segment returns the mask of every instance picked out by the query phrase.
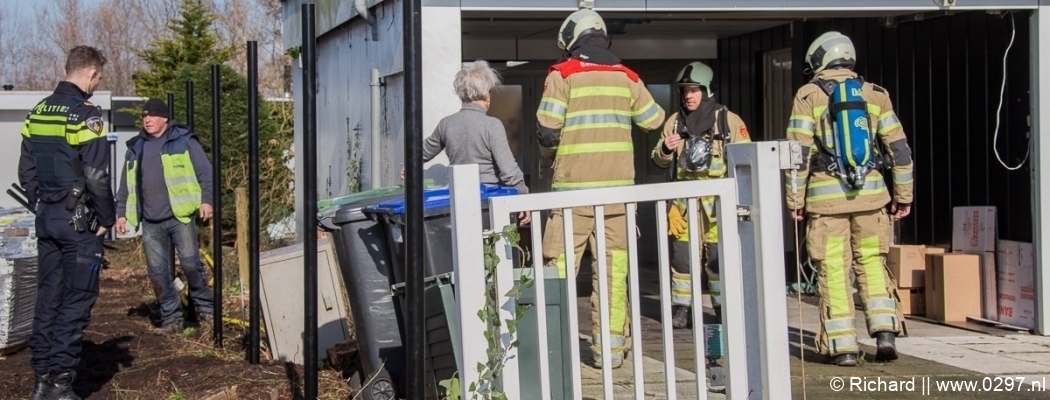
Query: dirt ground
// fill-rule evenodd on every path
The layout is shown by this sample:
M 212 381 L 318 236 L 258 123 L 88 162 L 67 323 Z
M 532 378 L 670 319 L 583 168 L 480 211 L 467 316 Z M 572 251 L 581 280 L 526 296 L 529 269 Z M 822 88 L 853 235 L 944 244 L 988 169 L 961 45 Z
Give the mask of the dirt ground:
M 148 281 L 137 240 L 116 243 L 121 249 L 106 251 L 112 265 L 101 274 L 101 293 L 93 310 L 91 323 L 84 333 L 82 360 L 74 390 L 85 399 L 157 399 L 178 400 L 201 399 L 247 399 L 258 400 L 302 398 L 302 367 L 269 360 L 264 340 L 262 360 L 258 366 L 247 363 L 244 343 L 246 329 L 236 324 L 224 323 L 224 345 L 222 350 L 214 348 L 211 335 L 204 335 L 189 328 L 179 337 L 158 336 L 150 332 L 156 325 L 151 314 L 155 302 Z M 35 379 L 29 366 L 30 350 L 25 348 L 0 358 L 0 399 L 26 399 Z M 350 399 L 354 393 L 338 371 L 324 368 L 319 374 L 319 399 Z M 224 315 L 239 319 L 242 313 L 239 290 L 227 288 L 224 297 Z M 227 257 L 224 270 L 228 276 L 236 274 L 235 258 Z

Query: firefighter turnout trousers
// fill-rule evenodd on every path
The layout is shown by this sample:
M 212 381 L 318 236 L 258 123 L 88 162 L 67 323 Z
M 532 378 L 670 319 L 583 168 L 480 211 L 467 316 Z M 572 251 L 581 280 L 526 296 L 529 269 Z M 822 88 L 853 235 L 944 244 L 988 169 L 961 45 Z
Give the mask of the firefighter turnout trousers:
M 630 348 L 630 318 L 627 294 L 628 257 L 627 248 L 626 216 L 622 214 L 605 214 L 604 226 L 609 298 L 606 302 L 610 310 L 610 353 L 624 355 Z M 566 278 L 565 250 L 562 210 L 551 210 L 544 234 L 543 246 L 544 260 L 547 264 L 554 263 L 558 268 L 560 278 Z M 579 273 L 582 256 L 588 245 L 593 255 L 597 250 L 597 234 L 595 228 L 595 220 L 592 209 L 588 208 L 574 208 L 572 217 L 575 266 L 575 274 Z M 590 297 L 593 341 L 592 349 L 597 355 L 602 348 L 600 344 L 601 330 L 598 293 L 599 288 L 597 257 L 591 262 L 593 290 Z M 573 284 L 574 280 L 570 280 L 569 284 Z
M 810 258 L 818 264 L 818 288 L 820 296 L 820 329 L 817 340 L 818 350 L 823 354 L 832 356 L 859 352 L 857 337 L 854 321 L 855 309 L 850 280 L 850 268 L 855 275 L 856 286 L 863 304 L 869 335 L 873 336 L 878 332 L 888 331 L 901 334 L 905 333 L 903 314 L 896 293 L 896 283 L 885 264 L 885 258 L 889 245 L 890 217 L 884 208 L 874 210 L 832 215 L 810 214 L 807 235 L 807 248 Z
M 702 273 L 706 274 L 707 285 L 717 316 L 722 303 L 721 292 L 721 283 L 719 277 L 719 267 L 717 255 L 718 231 L 716 215 L 716 197 L 712 196 L 700 197 L 698 204 L 700 207 L 698 224 L 704 233 L 699 239 L 701 256 Z M 671 244 L 672 287 L 671 294 L 672 305 L 685 306 L 692 306 L 691 271 L 689 249 L 690 236 L 687 228 L 685 232 L 675 236 Z M 676 201 L 673 207 L 679 207 L 683 215 L 687 214 L 687 206 L 685 201 Z
M 89 325 L 91 311 L 99 293 L 99 276 L 102 266 L 103 251 L 102 238 L 90 231 L 78 232 L 69 224 L 74 214 L 65 208 L 64 202 L 56 203 L 41 203 L 37 209 L 36 228 L 38 239 L 38 288 L 36 310 L 30 342 L 32 356 L 31 365 L 35 372 L 56 374 L 74 370 L 80 360 L 83 330 Z

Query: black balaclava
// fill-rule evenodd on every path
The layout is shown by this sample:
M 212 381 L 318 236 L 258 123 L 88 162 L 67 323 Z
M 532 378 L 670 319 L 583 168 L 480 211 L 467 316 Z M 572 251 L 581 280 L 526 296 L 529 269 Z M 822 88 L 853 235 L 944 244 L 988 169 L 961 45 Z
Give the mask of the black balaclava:
M 602 34 L 591 33 L 580 36 L 569 51 L 571 56 L 583 61 L 597 64 L 608 65 L 615 65 L 621 62 L 620 58 L 610 52 L 608 39 Z
M 716 111 L 722 107 L 713 97 L 707 94 L 710 91 L 704 87 L 703 94 L 703 99 L 698 109 L 691 112 L 685 107 L 685 95 L 682 96 L 681 109 L 679 113 L 679 132 L 685 127 L 690 135 L 700 135 L 711 130 L 714 125 Z

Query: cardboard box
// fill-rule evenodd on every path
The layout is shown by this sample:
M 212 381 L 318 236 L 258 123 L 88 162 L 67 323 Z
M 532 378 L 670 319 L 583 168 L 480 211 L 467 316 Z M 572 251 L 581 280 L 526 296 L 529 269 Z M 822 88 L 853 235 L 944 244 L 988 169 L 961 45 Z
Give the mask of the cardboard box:
M 980 261 L 981 257 L 975 254 L 959 253 L 927 254 L 926 283 L 925 291 L 927 316 L 939 321 L 966 321 L 967 316 L 980 316 L 982 312 L 981 306 Z
M 923 246 L 919 245 L 890 245 L 887 257 L 887 264 L 892 274 L 896 279 L 898 288 L 910 288 L 915 287 L 920 288 L 924 286 L 926 264 L 924 256 Z
M 953 212 L 953 224 L 952 251 L 982 253 L 996 250 L 996 207 L 982 206 L 980 207 L 954 207 Z
M 1033 244 L 1029 243 L 1019 242 L 1018 245 L 1018 255 L 1019 265 L 1022 267 L 1035 268 L 1035 260 L 1034 249 Z
M 998 280 L 996 264 L 996 253 L 992 252 L 986 252 L 981 254 L 980 273 L 982 319 L 998 320 Z
M 926 315 L 925 293 L 923 288 L 899 288 L 897 292 L 904 314 L 909 315 Z
M 927 254 L 939 254 L 948 253 L 947 249 L 942 248 L 938 247 L 924 247 L 924 255 Z
M 887 264 L 891 272 L 896 279 L 898 288 L 920 288 L 925 286 L 925 276 L 926 262 L 925 255 L 929 253 L 944 253 L 945 249 L 934 247 L 928 247 L 921 245 L 891 245 L 887 257 Z
M 1020 247 L 1019 249 L 1020 242 L 1004 240 L 998 240 L 997 251 L 998 265 L 1013 265 L 1020 266 Z
M 1034 249 L 1030 243 L 1026 243 L 1003 240 L 999 242 L 999 261 L 997 274 L 998 288 L 998 321 L 1008 324 L 1031 329 L 1035 329 L 1036 325 L 1035 302 Z

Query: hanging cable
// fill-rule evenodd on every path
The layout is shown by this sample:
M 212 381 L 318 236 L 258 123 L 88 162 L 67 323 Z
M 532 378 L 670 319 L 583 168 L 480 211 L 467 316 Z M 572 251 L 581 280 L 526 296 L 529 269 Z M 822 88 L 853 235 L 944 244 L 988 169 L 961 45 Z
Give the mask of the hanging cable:
M 1000 113 L 1005 99 L 1005 90 L 1007 70 L 1007 57 L 1014 41 L 1016 33 L 1016 29 L 1014 17 L 1010 12 L 1011 22 L 1011 37 L 1002 59 L 1003 71 L 1003 75 L 1000 93 L 1000 100 L 996 115 L 996 123 L 993 138 L 993 151 L 997 159 L 1002 166 L 1008 170 L 1013 171 L 1019 169 L 1024 165 L 1028 158 L 1030 153 L 1031 142 L 1030 137 L 1027 145 L 1024 159 L 1015 167 L 1008 166 L 1001 157 L 997 146 L 997 142 L 1001 119 Z

